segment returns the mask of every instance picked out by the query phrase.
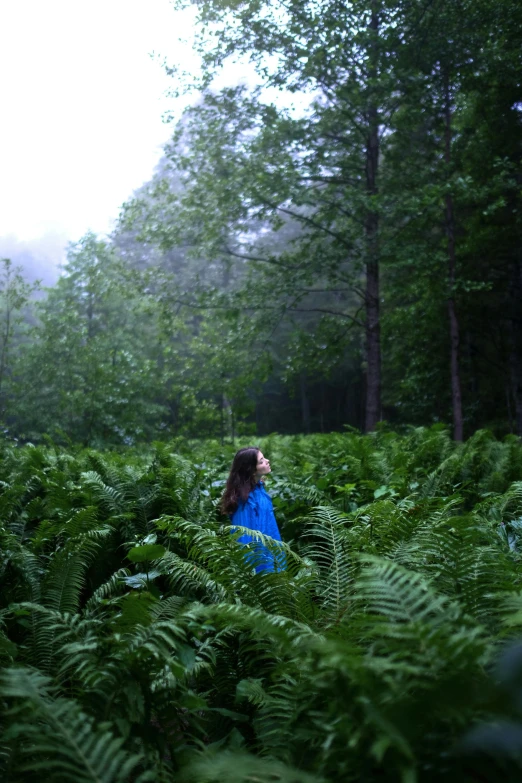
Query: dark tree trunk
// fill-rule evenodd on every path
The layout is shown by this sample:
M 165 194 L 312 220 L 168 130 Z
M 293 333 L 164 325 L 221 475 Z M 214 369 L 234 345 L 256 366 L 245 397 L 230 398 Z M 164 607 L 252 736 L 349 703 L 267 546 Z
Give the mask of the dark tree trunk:
M 453 297 L 449 297 L 447 305 L 450 328 L 450 360 L 452 403 L 454 435 L 455 441 L 463 441 L 463 422 L 461 394 L 459 364 L 459 326 Z
M 474 346 L 470 332 L 466 331 L 466 352 L 467 362 L 469 366 L 469 390 L 474 401 L 479 393 L 479 383 L 475 369 L 474 354 Z
M 370 210 L 367 214 L 365 222 L 365 232 L 367 259 L 366 264 L 366 289 L 365 293 L 366 317 L 365 349 L 366 353 L 366 397 L 365 430 L 372 431 L 381 417 L 381 358 L 380 335 L 380 305 L 378 240 L 379 218 L 377 212 Z M 366 194 L 372 198 L 378 194 L 377 179 L 379 160 L 379 110 L 371 98 L 368 110 L 368 134 L 366 144 Z M 372 8 L 370 31 L 376 35 L 380 26 L 375 2 Z M 376 40 L 371 47 L 373 60 L 369 73 L 370 80 L 375 79 L 377 75 L 376 54 Z
M 518 261 L 513 268 L 512 283 L 510 292 L 512 301 L 511 306 L 509 358 L 509 367 L 512 399 L 514 403 L 515 432 L 522 437 L 522 261 Z
M 515 408 L 514 414 L 516 435 L 522 436 L 522 347 L 519 337 L 518 346 L 513 346 L 510 353 L 510 369 L 512 396 L 513 396 Z
M 453 422 L 454 440 L 463 441 L 463 419 L 460 374 L 460 341 L 459 324 L 456 310 L 455 299 L 456 265 L 455 238 L 455 221 L 452 195 L 448 193 L 445 199 L 445 219 L 447 239 L 448 263 L 448 295 L 447 306 L 450 334 L 450 364 Z M 448 168 L 451 162 L 452 111 L 449 81 L 445 76 L 445 161 Z
M 379 268 L 377 263 L 367 264 L 366 271 L 366 360 L 367 367 L 366 378 L 366 405 L 365 430 L 370 431 L 374 429 L 377 423 L 381 418 L 381 368 L 379 304 Z
M 310 433 L 310 410 L 309 401 L 307 393 L 306 380 L 306 373 L 302 372 L 300 376 L 300 389 L 301 403 L 302 423 L 303 429 L 306 434 Z
M 510 433 L 513 434 L 515 427 L 514 428 L 513 414 L 511 400 L 511 394 L 512 390 L 511 388 L 511 384 L 507 384 L 505 388 L 506 400 L 506 407 L 508 416 L 509 428 Z

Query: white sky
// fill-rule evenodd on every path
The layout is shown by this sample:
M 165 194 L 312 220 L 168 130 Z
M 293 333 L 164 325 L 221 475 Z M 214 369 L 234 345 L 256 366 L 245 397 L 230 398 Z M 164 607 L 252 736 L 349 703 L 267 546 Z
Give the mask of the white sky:
M 76 242 L 88 228 L 101 233 L 109 231 L 122 203 L 149 177 L 173 128 L 161 122 L 163 112 L 172 109 L 179 115 L 182 104 L 164 95 L 173 82 L 148 54 L 154 50 L 172 62 L 182 62 L 185 68 L 196 67 L 197 60 L 177 40 L 190 36 L 192 11 L 182 15 L 174 11 L 167 0 L 0 0 L 0 238 L 9 235 L 33 244 L 41 236 L 55 234 Z

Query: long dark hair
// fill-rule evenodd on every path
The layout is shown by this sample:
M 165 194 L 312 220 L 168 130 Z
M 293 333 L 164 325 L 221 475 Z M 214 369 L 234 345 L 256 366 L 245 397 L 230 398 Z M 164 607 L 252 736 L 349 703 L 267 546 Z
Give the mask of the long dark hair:
M 259 448 L 250 446 L 239 450 L 235 455 L 225 489 L 220 504 L 221 511 L 225 514 L 233 514 L 236 510 L 240 501 L 246 502 L 249 494 L 256 484 L 255 476 L 258 460 Z

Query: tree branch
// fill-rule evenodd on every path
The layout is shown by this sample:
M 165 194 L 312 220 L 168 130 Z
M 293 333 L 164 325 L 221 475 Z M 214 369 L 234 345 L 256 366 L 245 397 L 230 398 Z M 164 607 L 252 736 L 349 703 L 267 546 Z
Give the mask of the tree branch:
M 354 317 L 348 313 L 330 310 L 325 308 L 309 308 L 285 307 L 281 308 L 269 305 L 257 305 L 255 306 L 234 306 L 234 308 L 245 312 L 254 312 L 262 310 L 269 311 L 276 311 L 281 309 L 285 312 L 302 312 L 307 313 L 316 312 L 328 314 L 346 319 L 363 328 L 365 324 L 356 317 L 361 310 L 361 306 Z M 169 299 L 170 303 L 175 304 L 180 304 L 190 308 L 204 310 L 227 310 L 231 309 L 231 305 L 213 305 L 190 302 L 178 299 Z
M 295 212 L 289 209 L 280 206 L 271 202 L 264 197 L 258 194 L 258 199 L 274 210 L 279 211 L 305 223 L 308 224 L 332 237 L 348 248 L 351 247 L 341 236 L 313 220 L 313 219 Z
M 296 265 L 284 264 L 271 257 L 263 257 L 246 254 L 239 253 L 233 250 L 226 245 L 222 246 L 226 252 L 232 256 L 235 257 L 246 260 L 272 264 L 286 269 L 297 269 L 300 268 Z

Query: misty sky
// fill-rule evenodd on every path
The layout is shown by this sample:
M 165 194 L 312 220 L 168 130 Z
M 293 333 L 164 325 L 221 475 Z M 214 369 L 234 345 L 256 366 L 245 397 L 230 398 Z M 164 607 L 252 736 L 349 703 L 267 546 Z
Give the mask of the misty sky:
M 180 45 L 178 37 L 190 37 L 192 12 L 182 14 L 174 12 L 168 0 L 4 0 L 0 5 L 0 100 L 2 111 L 0 154 L 0 246 L 6 241 L 37 246 L 41 237 L 53 238 L 57 245 L 76 240 L 88 229 L 103 233 L 109 230 L 122 202 L 149 177 L 173 128 L 162 123 L 162 113 L 168 110 L 181 111 L 182 105 L 164 94 L 173 83 L 148 53 L 154 51 L 189 68 L 197 66 L 189 47 Z

